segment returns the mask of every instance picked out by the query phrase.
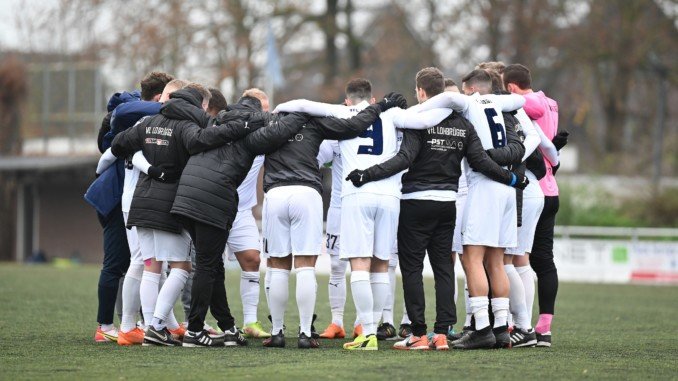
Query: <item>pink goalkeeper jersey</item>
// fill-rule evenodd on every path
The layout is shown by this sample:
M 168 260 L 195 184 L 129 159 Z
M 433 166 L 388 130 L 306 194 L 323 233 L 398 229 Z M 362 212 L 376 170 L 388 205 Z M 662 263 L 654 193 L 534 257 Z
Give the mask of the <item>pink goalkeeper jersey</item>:
M 528 116 L 532 119 L 536 121 L 541 128 L 544 134 L 548 139 L 552 139 L 557 134 L 558 124 L 558 106 L 556 101 L 545 96 L 542 91 L 532 93 L 524 94 L 526 102 L 523 107 Z M 557 184 L 552 172 L 552 165 L 545 157 L 544 159 L 547 171 L 546 175 L 539 181 L 540 185 L 545 196 L 558 196 L 559 193 Z

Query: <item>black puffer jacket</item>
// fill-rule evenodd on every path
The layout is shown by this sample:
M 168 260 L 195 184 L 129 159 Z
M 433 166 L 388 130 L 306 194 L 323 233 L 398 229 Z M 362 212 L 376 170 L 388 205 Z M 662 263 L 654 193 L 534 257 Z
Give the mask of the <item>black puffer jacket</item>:
M 208 151 L 191 156 L 183 171 L 171 213 L 182 217 L 186 217 L 228 231 L 236 215 L 238 206 L 238 196 L 237 189 L 247 175 L 257 155 L 271 153 L 284 144 L 306 125 L 309 119 L 308 115 L 296 113 L 285 115 L 265 113 L 250 106 L 243 102 L 225 112 L 220 113 L 217 120 L 221 123 L 232 121 L 263 119 L 267 126 L 258 130 L 242 139 Z
M 202 102 L 199 93 L 193 89 L 182 89 L 172 94 L 170 100 L 164 104 L 159 115 L 144 118 L 135 126 L 117 135 L 113 141 L 112 152 L 116 157 L 125 157 L 141 150 L 151 165 L 178 172 L 183 170 L 191 154 L 202 152 L 241 138 L 258 128 L 262 124 L 251 124 L 243 120 L 236 121 L 210 128 L 204 128 L 198 124 L 206 124 L 208 119 L 200 107 Z M 176 233 L 181 232 L 182 226 L 170 213 L 179 183 L 167 183 L 156 181 L 141 173 L 134 195 L 127 225 L 156 229 Z

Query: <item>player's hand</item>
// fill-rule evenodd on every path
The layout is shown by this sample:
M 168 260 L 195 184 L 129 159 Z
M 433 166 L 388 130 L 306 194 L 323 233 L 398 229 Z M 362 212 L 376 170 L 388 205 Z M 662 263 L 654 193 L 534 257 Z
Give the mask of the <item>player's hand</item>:
M 552 140 L 553 145 L 555 146 L 558 151 L 560 151 L 568 142 L 568 140 L 569 132 L 568 132 L 564 130 L 557 133 Z
M 405 108 L 407 107 L 407 103 L 404 97 L 400 94 L 392 92 L 385 95 L 383 99 L 376 103 L 380 108 L 382 112 L 394 107 L 398 107 Z
M 368 171 L 362 170 L 360 170 L 356 169 L 349 173 L 347 177 L 346 178 L 347 181 L 351 181 L 352 182 L 354 186 L 359 187 L 371 181 L 370 177 L 367 172 Z
M 529 180 L 525 175 L 516 173 L 515 172 L 511 172 L 511 181 L 509 185 L 515 188 L 523 190 L 529 184 Z
M 173 183 L 179 180 L 181 173 L 175 170 L 170 170 L 164 169 L 161 165 L 160 167 L 152 166 L 148 168 L 148 175 L 153 179 L 162 182 Z

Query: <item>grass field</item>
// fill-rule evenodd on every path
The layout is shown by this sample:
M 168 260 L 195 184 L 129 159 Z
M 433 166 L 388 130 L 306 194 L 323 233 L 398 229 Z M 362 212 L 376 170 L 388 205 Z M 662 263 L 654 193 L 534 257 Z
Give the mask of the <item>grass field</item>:
M 540 348 L 464 352 L 460 351 L 411 353 L 391 350 L 390 343 L 382 344 L 379 351 L 358 353 L 341 350 L 342 341 L 322 341 L 320 350 L 297 350 L 295 339 L 289 340 L 287 349 L 264 349 L 259 340 L 252 340 L 247 348 L 195 349 L 144 347 L 121 347 L 110 343 L 98 344 L 92 340 L 95 327 L 97 268 L 89 266 L 61 269 L 48 266 L 27 266 L 0 264 L 0 380 L 30 379 L 180 379 L 184 380 L 201 379 L 352 379 L 356 380 L 441 379 L 678 379 L 678 287 L 609 285 L 561 284 L 554 326 L 554 347 L 547 349 Z M 319 277 L 318 312 L 320 316 L 316 324 L 320 330 L 328 323 L 329 315 L 325 277 Z M 227 273 L 227 287 L 236 319 L 242 319 L 238 295 L 238 273 Z M 296 307 L 291 300 L 286 320 L 290 337 L 297 331 Z M 427 279 L 428 320 L 432 323 L 433 289 L 431 279 Z M 355 317 L 350 296 L 347 305 L 346 322 Z M 259 314 L 265 320 L 265 299 L 262 291 Z M 401 311 L 401 289 L 395 311 Z M 463 302 L 459 314 L 463 316 Z

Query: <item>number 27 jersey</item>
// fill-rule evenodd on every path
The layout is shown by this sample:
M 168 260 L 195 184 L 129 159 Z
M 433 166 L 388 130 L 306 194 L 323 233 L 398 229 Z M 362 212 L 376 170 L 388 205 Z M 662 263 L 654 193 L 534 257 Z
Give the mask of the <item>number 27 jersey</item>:
M 380 114 L 379 118 L 364 132 L 358 137 L 352 139 L 339 141 L 342 159 L 343 171 L 342 197 L 352 194 L 361 193 L 366 193 L 393 196 L 400 199 L 401 174 L 397 174 L 388 178 L 368 183 L 359 188 L 354 186 L 352 182 L 344 180 L 349 173 L 356 169 L 366 169 L 374 165 L 380 164 L 395 156 L 399 148 L 399 140 L 402 140 L 402 134 L 396 130 L 393 119 L 397 113 L 404 111 L 398 108 L 392 108 Z M 357 105 L 366 107 L 368 103 Z

